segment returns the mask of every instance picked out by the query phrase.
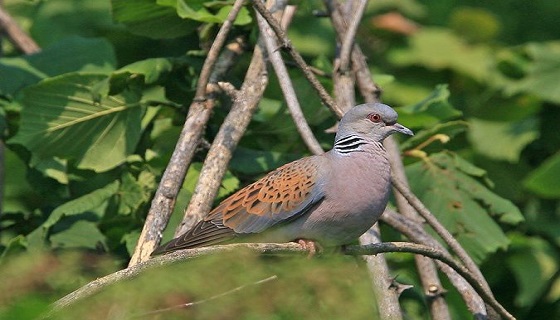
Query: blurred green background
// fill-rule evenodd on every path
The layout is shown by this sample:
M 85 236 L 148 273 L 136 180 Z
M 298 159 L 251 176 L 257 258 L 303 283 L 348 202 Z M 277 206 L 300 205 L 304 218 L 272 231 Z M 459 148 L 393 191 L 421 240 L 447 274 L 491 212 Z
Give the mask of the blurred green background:
M 3 0 L 3 6 L 43 49 L 40 53 L 24 56 L 4 38 L 0 60 L 0 129 L 4 146 L 3 194 L 0 221 L 0 319 L 32 319 L 45 310 L 50 302 L 93 279 L 124 267 L 133 250 L 153 194 L 172 151 L 194 93 L 197 76 L 213 38 L 233 1 L 109 0 Z M 416 137 L 401 144 L 407 152 L 438 132 L 452 138 L 446 145 L 436 141 L 424 148 L 428 158 L 404 157 L 412 188 L 480 264 L 498 300 L 519 319 L 560 319 L 560 206 L 560 133 L 560 32 L 557 21 L 560 9 L 556 0 L 529 1 L 371 0 L 356 39 L 368 57 L 373 76 L 383 90 L 383 102 L 398 108 L 401 123 L 415 129 Z M 81 304 L 61 318 L 119 319 L 186 302 L 197 301 L 276 274 L 278 279 L 188 309 L 146 316 L 151 318 L 272 319 L 328 318 L 363 319 L 377 312 L 363 263 L 357 258 L 328 256 L 311 261 L 297 258 L 261 258 L 248 255 L 207 258 L 153 272 L 113 288 Z M 220 199 L 281 164 L 309 154 L 294 128 L 272 71 L 270 85 L 234 157 L 220 191 Z M 335 35 L 328 19 L 312 15 L 324 9 L 321 1 L 289 1 L 299 7 L 288 33 L 294 45 L 313 66 L 331 74 L 335 48 Z M 400 297 L 405 314 L 412 319 L 429 319 L 411 255 L 389 254 L 390 267 L 399 282 L 415 285 Z M 323 132 L 336 122 L 295 67 L 290 71 L 307 119 L 326 150 L 332 145 L 333 135 Z M 230 37 L 244 36 L 249 48 L 227 77 L 227 81 L 240 86 L 258 33 L 252 10 L 243 8 Z M 206 151 L 201 149 L 190 169 L 165 238 L 170 238 L 194 187 Z M 220 100 L 204 135 L 211 142 L 232 103 L 225 98 Z M 456 291 L 445 282 L 453 318 L 471 318 Z M 382 224 L 385 240 L 405 240 L 399 234 Z M 66 121 L 82 113 L 101 115 L 77 124 Z M 330 77 L 320 77 L 326 88 L 333 88 Z M 448 206 L 453 200 L 463 204 L 459 209 Z

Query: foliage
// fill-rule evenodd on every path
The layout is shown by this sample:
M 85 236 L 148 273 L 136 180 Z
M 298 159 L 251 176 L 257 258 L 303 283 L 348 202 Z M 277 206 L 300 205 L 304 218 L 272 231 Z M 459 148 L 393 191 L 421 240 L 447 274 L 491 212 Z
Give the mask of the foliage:
M 0 222 L 0 273 L 12 289 L 0 295 L 0 317 L 32 318 L 49 303 L 39 293 L 48 290 L 51 300 L 80 285 L 76 282 L 70 283 L 59 274 L 70 273 L 82 282 L 121 266 L 130 257 L 154 192 L 178 137 L 208 47 L 231 6 L 231 1 L 7 0 L 4 6 L 44 49 L 38 54 L 23 56 L 5 40 L 0 64 L 0 129 L 6 146 L 4 192 Z M 560 44 L 553 35 L 558 9 L 544 1 L 491 3 L 470 0 L 424 1 L 371 1 L 357 38 L 368 57 L 376 79 L 383 82 L 384 102 L 399 108 L 400 122 L 415 129 L 416 136 L 402 143 L 411 187 L 482 266 L 499 301 L 521 319 L 559 317 L 560 223 L 558 205 L 560 194 L 560 137 L 556 131 L 560 108 L 560 98 L 557 84 L 560 79 Z M 89 306 L 80 306 L 78 314 L 131 291 L 140 295 L 146 286 L 163 292 L 179 282 L 176 275 L 197 274 L 180 285 L 192 283 L 144 306 L 148 309 L 196 300 L 269 275 L 273 268 L 293 281 L 249 293 L 260 292 L 295 309 L 274 304 L 265 309 L 226 304 L 235 314 L 256 318 L 268 313 L 284 318 L 311 317 L 302 306 L 317 306 L 318 300 L 341 302 L 340 297 L 352 297 L 355 319 L 371 312 L 363 267 L 347 259 L 321 260 L 309 267 L 298 261 L 253 261 L 250 268 L 232 260 L 178 267 L 152 280 L 149 276 L 105 294 Z M 271 78 L 271 84 L 233 159 L 220 193 L 221 198 L 267 171 L 307 153 L 289 117 L 276 81 Z M 310 19 L 312 10 L 322 8 L 319 1 L 301 2 L 288 36 L 313 66 L 331 73 L 334 50 L 333 31 L 326 20 Z M 290 71 L 309 123 L 324 147 L 332 144 L 333 135 L 323 132 L 334 124 L 334 118 L 322 107 L 299 71 Z M 403 297 L 405 309 L 413 318 L 424 316 L 422 294 L 409 257 L 391 255 L 395 275 L 417 287 Z M 422 27 L 406 35 L 376 23 L 376 17 L 387 12 L 399 12 Z M 242 10 L 234 28 L 235 35 L 245 36 L 251 46 L 255 45 L 255 21 L 249 6 Z M 181 211 L 188 201 L 201 167 L 198 163 L 191 166 L 175 210 Z M 231 103 L 222 98 L 206 130 L 205 139 L 212 140 Z M 230 73 L 229 81 L 238 85 L 249 61 L 243 57 Z M 521 31 L 518 26 L 520 10 L 537 17 Z M 304 301 L 301 305 L 278 293 L 296 288 Z M 464 315 L 464 306 L 450 291 L 453 315 Z M 351 317 L 337 313 L 328 302 L 321 304 L 320 315 Z M 451 139 L 445 146 L 439 142 L 423 143 L 436 135 Z M 211 315 L 201 306 L 198 317 L 219 317 L 224 308 Z M 80 259 L 93 260 L 105 267 L 86 266 Z M 177 214 L 164 236 L 169 237 L 178 221 Z M 36 250 L 55 254 L 28 258 Z M 321 79 L 327 87 L 333 87 L 330 77 Z M 197 162 L 203 161 L 203 150 L 197 156 Z

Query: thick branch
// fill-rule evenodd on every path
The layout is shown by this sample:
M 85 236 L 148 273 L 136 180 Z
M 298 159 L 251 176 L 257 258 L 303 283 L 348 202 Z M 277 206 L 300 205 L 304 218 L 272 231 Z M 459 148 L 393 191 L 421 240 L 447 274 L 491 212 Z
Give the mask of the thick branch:
M 117 282 L 132 278 L 149 269 L 159 267 L 194 258 L 242 249 L 258 254 L 294 254 L 307 255 L 308 251 L 298 244 L 294 243 L 275 244 L 257 243 L 250 244 L 235 244 L 214 246 L 185 250 L 181 250 L 162 256 L 157 257 L 95 280 L 78 289 L 57 301 L 53 305 L 53 312 L 59 311 L 70 306 L 80 300 L 97 293 L 106 287 Z M 451 267 L 467 280 L 487 302 L 497 309 L 505 319 L 514 319 L 483 287 L 476 279 L 468 269 L 461 265 L 444 252 L 424 245 L 402 242 L 388 242 L 363 246 L 347 246 L 344 251 L 345 254 L 354 255 L 373 255 L 390 252 L 405 252 L 425 255 L 443 262 Z
M 212 144 L 202 167 L 197 184 L 188 206 L 185 211 L 182 222 L 175 232 L 176 237 L 185 232 L 210 211 L 213 202 L 218 192 L 222 180 L 227 170 L 227 166 L 233 155 L 235 148 L 246 130 L 268 83 L 268 77 L 261 47 L 257 46 L 254 50 L 252 59 L 243 84 L 240 90 L 236 92 L 231 110 L 221 127 Z
M 198 84 L 195 99 L 190 106 L 188 115 L 175 148 L 152 201 L 143 229 L 133 255 L 129 263 L 130 266 L 146 260 L 160 241 L 162 232 L 165 228 L 173 211 L 175 201 L 199 142 L 204 127 L 209 119 L 214 103 L 213 99 L 207 99 L 206 91 L 211 71 L 216 62 L 216 58 L 222 47 L 237 15 L 243 4 L 243 0 L 237 0 L 217 36 L 204 63 Z

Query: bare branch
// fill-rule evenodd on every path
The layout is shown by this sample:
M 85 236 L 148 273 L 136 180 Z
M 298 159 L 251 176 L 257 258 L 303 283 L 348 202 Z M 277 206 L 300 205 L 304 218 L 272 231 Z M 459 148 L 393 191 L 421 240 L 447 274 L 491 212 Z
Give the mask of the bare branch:
M 202 134 L 203 129 L 209 118 L 214 105 L 214 99 L 207 99 L 207 82 L 210 77 L 210 72 L 215 64 L 217 56 L 221 49 L 237 15 L 243 4 L 244 0 L 236 0 L 232 9 L 217 36 L 204 63 L 198 84 L 195 98 L 190 107 L 188 115 L 169 163 L 163 175 L 153 199 L 142 231 L 134 253 L 128 265 L 131 266 L 148 259 L 150 255 L 161 239 L 162 232 L 165 228 L 173 211 L 175 201 Z M 218 75 L 215 79 L 222 77 Z
M 0 6 L 0 31 L 5 32 L 11 42 L 19 49 L 26 54 L 32 54 L 40 51 L 41 49 L 35 41 L 24 31 L 21 28 L 13 18 Z
M 320 154 L 324 152 L 318 141 L 316 139 L 304 116 L 300 106 L 292 83 L 279 51 L 277 51 L 277 45 L 274 39 L 276 38 L 269 28 L 267 23 L 261 15 L 257 12 L 257 20 L 262 37 L 267 49 L 269 59 L 275 71 L 286 102 L 297 129 L 300 135 L 309 149 L 315 154 Z
M 106 287 L 117 282 L 132 278 L 149 269 L 159 267 L 194 258 L 242 249 L 258 254 L 273 255 L 284 254 L 292 254 L 307 255 L 308 251 L 298 244 L 294 243 L 273 244 L 263 243 L 251 243 L 247 244 L 234 244 L 213 246 L 177 251 L 163 256 L 159 256 L 131 267 L 116 272 L 104 277 L 96 279 L 55 302 L 50 315 L 70 306 L 78 301 L 97 293 Z M 457 262 L 448 254 L 440 250 L 423 245 L 404 242 L 385 242 L 387 243 L 372 244 L 364 246 L 347 246 L 343 249 L 345 254 L 354 255 L 373 255 L 390 252 L 405 252 L 425 255 L 438 260 L 450 266 L 472 285 L 474 289 L 506 319 L 515 319 L 512 315 L 508 313 L 476 279 L 469 270 Z
M 348 26 L 344 35 L 343 36 L 342 44 L 340 52 L 340 64 L 339 68 L 341 73 L 346 73 L 350 70 L 351 52 L 354 46 L 354 41 L 358 27 L 368 2 L 367 0 L 359 0 L 353 2 L 354 11 L 349 15 L 345 15 L 352 17 L 346 21 L 349 21 Z
M 232 157 L 236 147 L 247 128 L 268 83 L 268 77 L 262 51 L 259 45 L 254 50 L 252 59 L 242 87 L 236 95 L 231 110 L 225 119 L 209 150 L 200 173 L 198 181 L 188 206 L 184 213 L 183 220 L 176 230 L 175 235 L 178 236 L 189 229 L 207 213 L 208 213 L 217 194 L 222 180 L 227 170 L 228 164 Z

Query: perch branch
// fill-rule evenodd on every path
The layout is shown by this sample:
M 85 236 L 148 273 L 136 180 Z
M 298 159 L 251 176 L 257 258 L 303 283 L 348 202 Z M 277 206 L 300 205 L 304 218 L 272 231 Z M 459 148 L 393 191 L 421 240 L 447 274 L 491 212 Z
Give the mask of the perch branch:
M 236 17 L 243 4 L 244 0 L 237 0 L 224 23 L 221 27 L 204 63 L 197 87 L 195 98 L 190 106 L 188 115 L 169 163 L 163 175 L 153 199 L 142 231 L 134 253 L 129 263 L 129 267 L 146 260 L 160 241 L 162 233 L 166 226 L 173 210 L 176 199 L 190 163 L 194 155 L 205 125 L 209 119 L 214 103 L 213 99 L 207 99 L 206 93 L 210 71 L 216 62 L 216 58 L 224 43 Z
M 149 269 L 160 267 L 195 258 L 243 249 L 258 254 L 270 255 L 287 254 L 296 254 L 304 256 L 308 254 L 308 250 L 296 243 L 271 244 L 267 243 L 251 243 L 247 244 L 237 244 L 221 245 L 184 250 L 180 250 L 163 256 L 159 256 L 101 278 L 96 279 L 62 298 L 53 304 L 51 314 L 62 310 L 83 299 L 99 292 L 106 287 L 117 282 L 132 278 Z M 405 252 L 425 255 L 443 262 L 451 267 L 467 280 L 486 301 L 498 310 L 505 319 L 514 319 L 487 291 L 477 280 L 468 269 L 457 262 L 445 252 L 423 245 L 404 242 L 388 242 L 363 246 L 345 246 L 344 253 L 350 255 L 373 255 L 390 252 Z
M 318 141 L 316 139 L 304 116 L 300 106 L 292 83 L 286 67 L 283 62 L 280 52 L 276 50 L 277 48 L 275 36 L 270 29 L 267 23 L 261 15 L 257 12 L 257 20 L 262 37 L 265 44 L 270 61 L 275 71 L 282 91 L 289 110 L 298 131 L 303 140 L 309 149 L 315 154 L 320 154 L 324 152 Z

